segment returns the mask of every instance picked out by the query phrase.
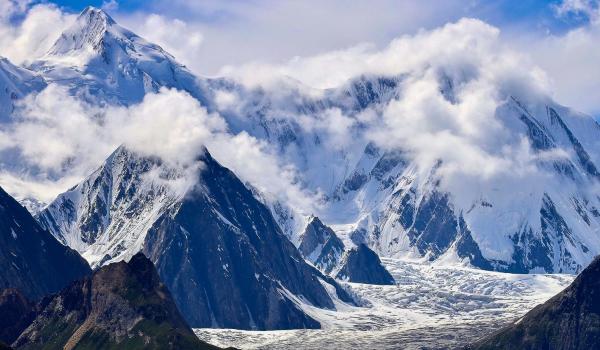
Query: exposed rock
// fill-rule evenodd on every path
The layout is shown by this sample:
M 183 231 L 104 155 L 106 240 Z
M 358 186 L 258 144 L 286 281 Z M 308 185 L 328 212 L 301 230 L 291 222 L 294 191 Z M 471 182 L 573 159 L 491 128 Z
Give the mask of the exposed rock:
M 300 238 L 299 250 L 305 258 L 312 263 L 318 268 L 325 273 L 330 273 L 341 259 L 345 248 L 343 243 L 337 236 L 333 230 L 321 222 L 318 217 L 312 217 Z
M 305 261 L 294 246 L 281 231 L 271 213 L 233 173 L 222 166 L 204 149 L 198 159 L 202 164 L 198 172 L 183 175 L 180 170 L 171 168 L 155 157 L 144 157 L 121 146 L 101 167 L 80 184 L 60 196 L 40 214 L 39 219 L 59 240 L 76 248 L 96 266 L 127 259 L 141 250 L 153 261 L 163 281 L 168 287 L 183 315 L 192 327 L 214 327 L 248 329 L 320 328 L 320 323 L 304 313 L 297 300 L 303 300 L 319 308 L 332 309 L 336 306 L 321 281 L 332 285 L 339 298 L 348 302 L 354 301 L 333 279 L 329 279 Z M 149 174 L 158 174 L 161 179 L 148 182 Z M 178 191 L 171 185 L 183 181 L 190 186 L 177 186 Z
M 218 349 L 201 341 L 197 338 L 181 316 L 167 288 L 161 282 L 152 262 L 141 253 L 134 256 L 128 263 L 122 262 L 111 264 L 98 270 L 91 276 L 75 282 L 57 294 L 45 298 L 38 306 L 39 311 L 36 318 L 13 344 L 16 349 L 58 348 L 67 349 Z
M 29 212 L 8 194 L 0 188 L 0 267 L 0 288 L 18 288 L 28 299 L 37 300 L 49 293 L 57 292 L 73 281 L 91 273 L 89 266 L 85 260 L 75 251 L 62 245 L 49 233 L 41 228 Z
M 5 289 L 0 294 L 0 341 L 9 344 L 16 340 L 23 331 L 32 322 L 36 315 L 35 308 L 35 304 L 29 301 L 22 293 L 15 289 Z
M 340 268 L 336 274 L 336 278 L 349 281 L 350 282 L 383 285 L 392 285 L 396 283 L 391 275 L 382 264 L 377 254 L 370 249 L 364 244 L 359 244 L 358 246 L 351 249 L 345 254 Z
M 468 347 L 468 349 L 528 349 L 532 350 L 543 349 L 566 349 L 573 350 L 596 349 L 600 348 L 600 258 L 596 258 L 575 280 L 569 287 L 543 304 L 536 307 L 520 319 L 496 333 L 485 338 L 474 345 Z

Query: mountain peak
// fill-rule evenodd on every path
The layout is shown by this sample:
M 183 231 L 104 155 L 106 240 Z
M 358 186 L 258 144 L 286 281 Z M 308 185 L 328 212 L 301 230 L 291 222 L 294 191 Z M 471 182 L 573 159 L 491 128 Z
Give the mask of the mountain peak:
M 78 20 L 82 19 L 86 21 L 87 23 L 91 23 L 99 21 L 106 24 L 111 25 L 117 23 L 103 10 L 92 6 L 88 6 L 79 14 Z
M 95 52 L 102 52 L 106 34 L 116 23 L 107 13 L 100 9 L 89 6 L 83 10 L 75 22 L 68 28 L 61 35 L 50 50 L 48 55 L 63 55 L 73 51 L 78 52 L 82 50 L 91 50 Z
M 151 261 L 141 254 L 137 254 L 127 263 L 122 261 L 105 266 L 95 271 L 93 275 L 74 282 L 58 293 L 47 297 L 38 306 L 39 311 L 14 343 L 16 348 L 39 348 L 52 343 L 58 348 L 125 348 L 162 349 L 219 349 L 198 339 L 185 321 L 178 309 L 169 291 L 159 278 L 158 273 Z M 4 304 L 27 311 L 28 305 L 23 301 Z
M 127 104 L 140 102 L 147 93 L 159 91 L 160 87 L 174 88 L 185 91 L 203 101 L 202 92 L 197 83 L 197 78 L 184 66 L 176 61 L 174 57 L 157 45 L 149 42 L 131 31 L 121 26 L 103 10 L 88 6 L 71 25 L 64 31 L 45 55 L 31 64 L 29 68 L 38 72 L 42 72 L 47 80 L 66 84 L 74 94 L 92 95 L 99 101 L 117 104 Z

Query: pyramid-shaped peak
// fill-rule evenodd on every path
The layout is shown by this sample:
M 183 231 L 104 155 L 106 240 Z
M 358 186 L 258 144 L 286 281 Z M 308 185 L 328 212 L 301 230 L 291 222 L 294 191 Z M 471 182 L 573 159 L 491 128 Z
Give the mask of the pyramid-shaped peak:
M 75 22 L 62 33 L 49 52 L 50 55 L 62 55 L 70 52 L 90 49 L 97 52 L 103 51 L 103 43 L 108 32 L 114 27 L 119 27 L 116 23 L 107 13 L 100 9 L 90 6 L 83 10 Z M 121 32 L 120 27 L 115 32 Z
M 83 20 L 89 23 L 98 22 L 108 24 L 115 24 L 116 22 L 103 10 L 92 6 L 88 6 L 79 14 L 78 20 Z

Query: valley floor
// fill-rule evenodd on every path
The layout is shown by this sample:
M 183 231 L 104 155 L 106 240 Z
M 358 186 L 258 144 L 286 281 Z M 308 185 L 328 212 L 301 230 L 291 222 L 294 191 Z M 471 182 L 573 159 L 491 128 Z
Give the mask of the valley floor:
M 350 307 L 338 304 L 338 311 L 325 311 L 306 306 L 307 313 L 322 322 L 323 330 L 249 331 L 214 329 L 195 329 L 195 333 L 203 340 L 219 346 L 231 346 L 243 349 L 336 349 L 365 348 L 390 349 L 435 349 L 454 348 L 477 338 L 524 314 L 536 305 L 545 301 L 571 283 L 575 276 L 567 275 L 532 274 L 524 275 L 498 273 L 458 267 L 444 267 L 390 259 L 381 259 L 398 283 L 394 286 L 381 286 L 358 284 L 350 284 L 353 290 L 371 306 L 365 307 Z

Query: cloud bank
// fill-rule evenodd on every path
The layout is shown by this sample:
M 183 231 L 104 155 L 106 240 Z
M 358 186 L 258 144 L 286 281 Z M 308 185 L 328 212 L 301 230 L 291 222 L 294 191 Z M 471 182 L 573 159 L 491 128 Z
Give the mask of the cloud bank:
M 315 202 L 308 193 L 295 184 L 297 176 L 295 169 L 281 163 L 266 144 L 245 133 L 231 135 L 224 119 L 217 114 L 207 112 L 198 101 L 185 92 L 164 88 L 155 94 L 147 94 L 141 103 L 128 107 L 116 106 L 100 107 L 86 103 L 70 95 L 65 88 L 50 83 L 46 89 L 21 101 L 12 123 L 4 126 L 0 132 L 3 141 L 0 145 L 0 152 L 18 157 L 25 168 L 5 169 L 0 172 L 0 181 L 16 198 L 34 198 L 47 203 L 91 173 L 120 145 L 124 145 L 129 149 L 143 155 L 158 156 L 171 166 L 180 169 L 193 168 L 203 146 L 207 146 L 217 160 L 234 171 L 242 180 L 250 183 L 266 195 L 301 208 L 310 208 Z M 189 178 L 188 182 L 194 182 L 196 178 Z
M 444 160 L 440 171 L 448 188 L 458 193 L 467 192 L 461 185 L 466 178 L 473 187 L 484 187 L 508 173 L 519 179 L 542 177 L 535 165 L 540 156 L 529 149 L 528 143 L 515 137 L 497 118 L 496 109 L 512 95 L 533 100 L 542 98 L 555 87 L 558 71 L 589 79 L 591 90 L 600 80 L 590 69 L 597 51 L 577 56 L 582 61 L 577 68 L 560 61 L 572 56 L 574 51 L 590 49 L 597 28 L 593 19 L 588 26 L 530 45 L 544 57 L 531 60 L 531 55 L 517 53 L 505 40 L 499 29 L 477 19 L 463 19 L 432 30 L 420 30 L 416 34 L 399 36 L 381 50 L 372 44 L 360 44 L 348 48 L 305 57 L 297 57 L 279 64 L 253 63 L 224 67 L 221 73 L 238 79 L 251 89 L 262 88 L 272 103 L 296 105 L 299 99 L 283 88 L 282 77 L 290 77 L 307 85 L 300 98 L 317 99 L 326 95 L 322 89 L 337 87 L 360 75 L 380 75 L 400 77 L 399 95 L 388 104 L 356 115 L 338 108 L 330 108 L 313 115 L 275 106 L 270 116 L 274 120 L 285 118 L 294 120 L 307 135 L 323 136 L 322 151 L 310 156 L 333 173 L 343 172 L 348 165 L 340 155 L 353 154 L 367 142 L 374 142 L 382 148 L 406 150 L 425 173 L 439 160 Z M 45 91 L 24 101 L 15 124 L 3 131 L 2 148 L 6 151 L 15 148 L 34 171 L 29 175 L 38 197 L 47 200 L 54 196 L 59 185 L 87 175 L 118 145 L 124 143 L 139 152 L 158 155 L 167 160 L 182 164 L 191 162 L 202 144 L 207 145 L 216 158 L 262 191 L 277 194 L 295 206 L 313 209 L 316 194 L 325 189 L 316 187 L 302 188 L 303 176 L 322 176 L 323 168 L 308 169 L 314 174 L 299 173 L 299 155 L 279 152 L 265 141 L 244 132 L 232 134 L 226 121 L 218 114 L 210 113 L 187 94 L 170 90 L 148 95 L 141 104 L 129 107 L 113 107 L 101 108 L 76 100 L 58 86 L 50 85 Z M 184 61 L 199 63 L 204 45 L 210 36 L 202 34 L 198 27 L 182 20 L 153 15 L 135 14 L 140 34 L 185 57 Z M 26 30 L 28 21 L 34 23 L 38 11 L 45 11 L 65 22 L 70 17 L 51 5 L 30 6 L 25 2 L 10 1 L 9 13 L 3 20 L 13 38 L 39 38 L 44 29 Z M 238 107 L 249 97 L 221 91 L 217 96 L 217 105 L 242 119 L 247 111 Z M 563 94 L 584 98 L 591 110 L 598 103 L 579 90 L 580 84 L 565 76 Z M 35 54 L 31 39 L 23 40 L 24 44 L 11 55 L 17 62 Z M 26 17 L 16 26 L 10 21 L 20 10 Z M 2 177 L 15 183 L 21 174 L 10 172 Z M 550 77 L 538 67 L 538 61 L 550 68 Z M 452 84 L 451 94 L 444 90 L 448 81 Z M 566 5 L 557 12 L 575 11 Z M 564 154 L 553 154 L 546 157 L 564 157 Z M 552 53 L 561 49 L 565 56 Z M 364 129 L 355 133 L 360 124 Z
M 56 6 L 50 3 L 45 3 L 32 5 L 30 0 L 1 0 L 0 5 L 0 56 L 6 57 L 14 63 L 19 64 L 25 64 L 45 54 L 66 27 L 75 20 L 76 15 L 63 12 Z

